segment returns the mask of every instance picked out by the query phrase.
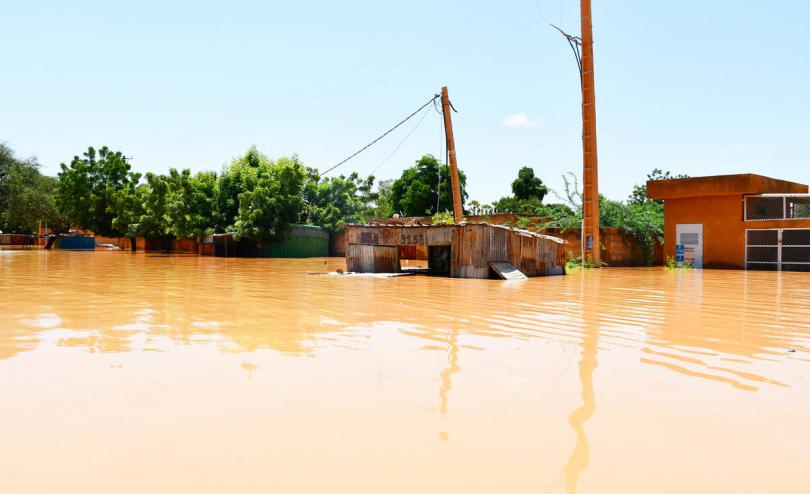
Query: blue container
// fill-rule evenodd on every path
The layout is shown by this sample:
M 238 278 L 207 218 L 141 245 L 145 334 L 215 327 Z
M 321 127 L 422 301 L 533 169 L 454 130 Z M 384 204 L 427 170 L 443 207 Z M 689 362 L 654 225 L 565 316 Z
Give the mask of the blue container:
M 75 237 L 65 236 L 60 236 L 56 248 L 64 250 L 95 250 L 95 238 L 87 236 L 79 236 Z

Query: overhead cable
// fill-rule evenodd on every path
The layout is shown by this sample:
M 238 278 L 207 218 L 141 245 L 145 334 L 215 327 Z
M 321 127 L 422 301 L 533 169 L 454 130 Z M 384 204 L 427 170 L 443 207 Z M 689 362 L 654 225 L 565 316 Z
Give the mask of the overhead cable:
M 403 138 L 399 143 L 387 157 L 381 161 L 379 165 L 373 170 L 372 169 L 371 175 L 375 175 L 378 170 L 389 160 L 394 156 L 408 139 L 417 129 L 422 123 L 430 112 L 427 108 L 423 113 L 421 117 L 416 124 Z M 435 105 L 435 98 L 434 100 L 434 107 Z
M 322 173 L 322 176 L 327 174 L 336 168 L 347 162 L 373 145 L 398 128 L 429 105 L 433 104 L 436 99 L 442 97 L 436 93 L 433 97 L 411 114 L 381 135 L 357 151 L 338 163 L 334 165 Z

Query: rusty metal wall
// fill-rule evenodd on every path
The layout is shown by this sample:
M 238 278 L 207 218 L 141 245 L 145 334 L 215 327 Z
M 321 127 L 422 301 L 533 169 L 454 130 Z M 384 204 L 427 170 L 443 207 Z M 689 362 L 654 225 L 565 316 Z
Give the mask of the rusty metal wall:
M 462 224 L 458 225 L 424 226 L 365 225 L 351 225 L 346 227 L 347 243 L 347 269 L 356 272 L 392 272 L 395 253 L 397 271 L 401 254 L 412 249 L 422 249 L 426 246 L 451 246 L 450 277 L 488 279 L 491 275 L 488 263 L 494 261 L 508 261 L 529 276 L 540 276 L 554 274 L 563 274 L 565 261 L 563 245 L 560 239 L 505 227 L 482 224 Z
M 347 245 L 347 252 L 346 259 L 348 272 L 365 273 L 395 273 L 400 271 L 399 248 L 394 246 L 351 244 Z
M 449 225 L 423 227 L 419 226 L 381 226 L 347 225 L 345 231 L 347 244 L 378 245 L 400 245 L 405 246 L 410 245 L 421 246 L 450 245 L 455 226 Z
M 507 240 L 510 233 L 508 230 L 501 228 L 490 228 L 489 232 L 490 234 L 489 261 L 508 261 L 508 242 Z
M 490 227 L 482 224 L 468 224 L 455 228 L 452 233 L 451 277 L 485 279 L 490 277 L 490 269 L 488 265 Z

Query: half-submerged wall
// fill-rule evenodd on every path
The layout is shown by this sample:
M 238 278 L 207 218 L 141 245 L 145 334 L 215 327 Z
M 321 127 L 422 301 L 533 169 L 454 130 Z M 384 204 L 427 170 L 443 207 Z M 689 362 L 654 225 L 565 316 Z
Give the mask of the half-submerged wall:
M 283 240 L 278 240 L 259 242 L 246 238 L 235 240 L 231 234 L 214 234 L 211 239 L 213 255 L 224 257 L 251 257 L 274 258 L 297 258 L 328 257 L 330 240 L 328 231 L 320 227 L 307 225 L 292 225 L 290 230 Z
M 347 270 L 353 272 L 376 273 L 399 272 L 400 251 L 402 246 L 423 246 L 427 248 L 429 270 L 435 274 L 448 274 L 452 277 L 465 278 L 490 278 L 493 274 L 489 262 L 508 262 L 528 276 L 539 276 L 564 274 L 565 255 L 563 239 L 498 225 L 462 223 L 458 225 L 407 226 L 401 225 L 350 225 L 346 227 L 347 248 L 346 252 Z

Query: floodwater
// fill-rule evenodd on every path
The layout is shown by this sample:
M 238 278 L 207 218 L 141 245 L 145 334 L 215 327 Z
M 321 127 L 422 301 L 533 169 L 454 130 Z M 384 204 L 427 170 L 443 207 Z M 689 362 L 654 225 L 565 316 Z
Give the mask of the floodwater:
M 316 274 L 343 268 L 342 260 L 229 259 L 100 252 L 5 251 L 0 253 L 0 485 L 3 493 L 285 492 L 452 493 L 619 493 L 810 492 L 810 274 L 647 269 L 611 269 L 523 281 L 457 280 L 419 276 L 381 279 Z

